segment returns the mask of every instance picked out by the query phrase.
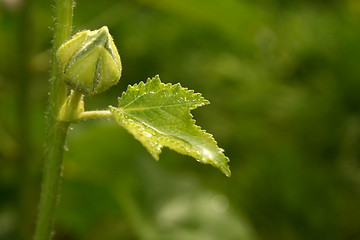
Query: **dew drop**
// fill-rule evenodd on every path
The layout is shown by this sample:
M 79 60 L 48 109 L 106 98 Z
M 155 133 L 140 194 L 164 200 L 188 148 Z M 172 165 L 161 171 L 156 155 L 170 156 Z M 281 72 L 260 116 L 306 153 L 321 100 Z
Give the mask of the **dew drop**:
M 212 159 L 213 157 L 209 150 L 205 149 L 203 149 L 202 156 L 203 156 L 203 160 L 206 161 L 206 159 Z
M 144 134 L 145 136 L 150 138 L 151 136 L 152 138 L 152 134 L 148 132 L 145 132 Z

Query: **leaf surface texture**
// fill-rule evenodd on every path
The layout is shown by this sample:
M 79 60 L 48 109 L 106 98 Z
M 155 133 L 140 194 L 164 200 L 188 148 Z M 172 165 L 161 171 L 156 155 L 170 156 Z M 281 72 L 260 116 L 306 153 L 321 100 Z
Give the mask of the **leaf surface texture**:
M 195 125 L 195 121 L 189 111 L 210 103 L 199 94 L 182 87 L 178 84 L 165 84 L 160 81 L 159 76 L 155 76 L 154 78 L 148 79 L 146 83 L 142 82 L 128 87 L 127 91 L 123 93 L 119 100 L 119 104 L 118 108 L 110 106 L 110 110 L 114 116 L 115 120 L 132 134 L 138 140 L 144 145 L 154 158 L 158 160 L 163 146 L 167 147 L 180 153 L 188 155 L 193 157 L 202 163 L 210 164 L 218 168 L 227 176 L 231 175 L 228 165 L 229 159 L 223 154 L 223 150 L 217 146 L 217 144 L 212 135 L 207 133 L 198 126 Z

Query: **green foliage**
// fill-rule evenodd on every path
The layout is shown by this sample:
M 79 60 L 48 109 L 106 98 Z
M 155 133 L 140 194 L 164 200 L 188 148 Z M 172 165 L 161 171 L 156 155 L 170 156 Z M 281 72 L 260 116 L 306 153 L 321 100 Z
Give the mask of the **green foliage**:
M 46 146 L 47 150 L 44 157 L 44 171 L 35 231 L 33 240 L 51 240 L 57 199 L 59 193 L 64 147 L 66 141 L 67 133 L 71 123 L 92 118 L 102 118 L 113 117 L 139 139 L 157 160 L 162 147 L 166 146 L 179 152 L 197 158 L 199 162 L 211 164 L 221 170 L 225 175 L 230 176 L 230 171 L 227 163 L 229 159 L 222 154 L 223 150 L 217 147 L 215 140 L 208 134 L 195 125 L 189 111 L 209 102 L 200 95 L 183 88 L 179 84 L 174 86 L 162 84 L 158 76 L 144 84 L 143 82 L 130 88 L 119 100 L 119 109 L 110 107 L 111 111 L 84 111 L 83 95 L 92 95 L 106 90 L 118 82 L 122 69 L 119 55 L 107 27 L 103 27 L 98 30 L 92 31 L 86 30 L 76 34 L 69 40 L 72 28 L 73 0 L 62 2 L 56 1 L 55 12 L 55 26 L 51 75 L 49 99 L 49 105 L 47 113 L 47 135 Z M 70 95 L 65 98 L 68 93 L 65 81 L 72 89 Z M 132 200 L 127 201 L 132 205 Z
M 360 239 L 359 225 L 360 219 L 360 67 L 360 30 L 360 6 L 358 0 L 242 0 L 185 0 L 181 1 L 151 0 L 109 0 L 105 2 L 77 0 L 73 33 L 86 29 L 97 29 L 103 25 L 108 26 L 121 53 L 124 66 L 123 79 L 106 93 L 85 98 L 87 110 L 105 109 L 108 105 L 117 106 L 117 97 L 127 87 L 158 73 L 168 82 L 181 84 L 203 94 L 212 104 L 192 112 L 199 125 L 213 134 L 231 161 L 232 178 L 226 178 L 210 167 L 200 167 L 189 157 L 164 148 L 159 163 L 151 160 L 147 150 L 114 121 L 87 121 L 73 126 L 67 140 L 61 193 L 55 230 L 55 240 L 75 239 L 80 240 L 148 239 L 146 234 L 139 236 L 143 228 L 157 231 L 161 240 L 185 239 L 184 232 L 213 239 L 230 240 L 229 235 L 236 236 L 239 228 L 253 231 L 255 239 L 272 240 Z M 26 225 L 31 230 L 25 239 L 30 239 L 35 216 L 27 216 L 38 207 L 37 197 L 41 168 L 40 164 L 44 150 L 44 113 L 48 91 L 49 55 L 53 9 L 46 0 L 37 0 L 11 7 L 16 1 L 2 1 L 0 10 L 0 239 L 15 240 L 20 225 Z M 224 215 L 232 214 L 239 226 L 234 227 L 232 219 L 219 217 L 211 218 L 205 217 L 205 212 L 185 216 L 180 214 L 185 205 L 192 209 L 200 211 L 192 197 L 195 192 L 203 200 L 209 192 L 226 196 L 229 206 Z M 122 201 L 117 201 L 119 196 L 134 199 L 138 215 L 130 211 Z M 170 213 L 164 222 L 158 219 L 161 209 L 172 204 L 176 219 Z M 25 207 L 19 207 L 19 198 L 26 202 Z M 29 5 L 25 13 L 18 7 Z M 20 95 L 20 90 L 25 88 L 28 93 Z M 250 239 L 247 235 L 236 239 Z M 168 222 L 177 224 L 163 226 Z
M 178 84 L 174 85 L 161 83 L 158 75 L 145 83 L 141 82 L 133 86 L 129 86 L 119 99 L 119 104 L 118 108 L 110 107 L 111 111 L 114 115 L 116 121 L 130 132 L 138 140 L 143 144 L 155 159 L 159 158 L 158 156 L 163 146 L 168 147 L 180 153 L 192 156 L 200 162 L 210 164 L 218 168 L 227 176 L 231 174 L 227 163 L 230 160 L 223 154 L 223 150 L 218 147 L 211 135 L 200 129 L 192 118 L 190 111 L 198 107 L 210 103 L 199 94 L 182 87 Z

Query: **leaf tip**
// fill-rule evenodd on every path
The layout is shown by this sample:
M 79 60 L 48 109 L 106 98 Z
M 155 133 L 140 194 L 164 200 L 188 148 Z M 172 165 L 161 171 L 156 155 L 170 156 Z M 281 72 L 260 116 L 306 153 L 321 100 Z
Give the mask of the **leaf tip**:
M 223 174 L 225 174 L 226 177 L 231 177 L 231 171 L 227 163 L 225 164 L 224 164 L 220 166 L 217 167 L 220 169 Z M 229 161 L 228 157 L 227 160 Z
M 231 177 L 231 172 L 229 168 L 227 168 L 221 171 L 227 176 L 225 177 Z

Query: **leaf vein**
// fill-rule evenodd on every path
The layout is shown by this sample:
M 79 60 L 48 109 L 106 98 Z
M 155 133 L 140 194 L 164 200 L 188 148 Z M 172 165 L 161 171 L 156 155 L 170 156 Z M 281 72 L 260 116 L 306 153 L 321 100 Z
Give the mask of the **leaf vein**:
M 147 107 L 140 107 L 130 108 L 126 108 L 126 107 L 128 104 L 124 107 L 122 108 L 128 111 L 141 111 L 151 109 L 161 108 L 170 107 L 181 106 L 185 106 L 192 105 L 194 102 L 189 102 L 187 103 L 182 103 L 167 105 L 163 105 Z M 195 102 L 197 104 L 204 104 L 201 102 Z

